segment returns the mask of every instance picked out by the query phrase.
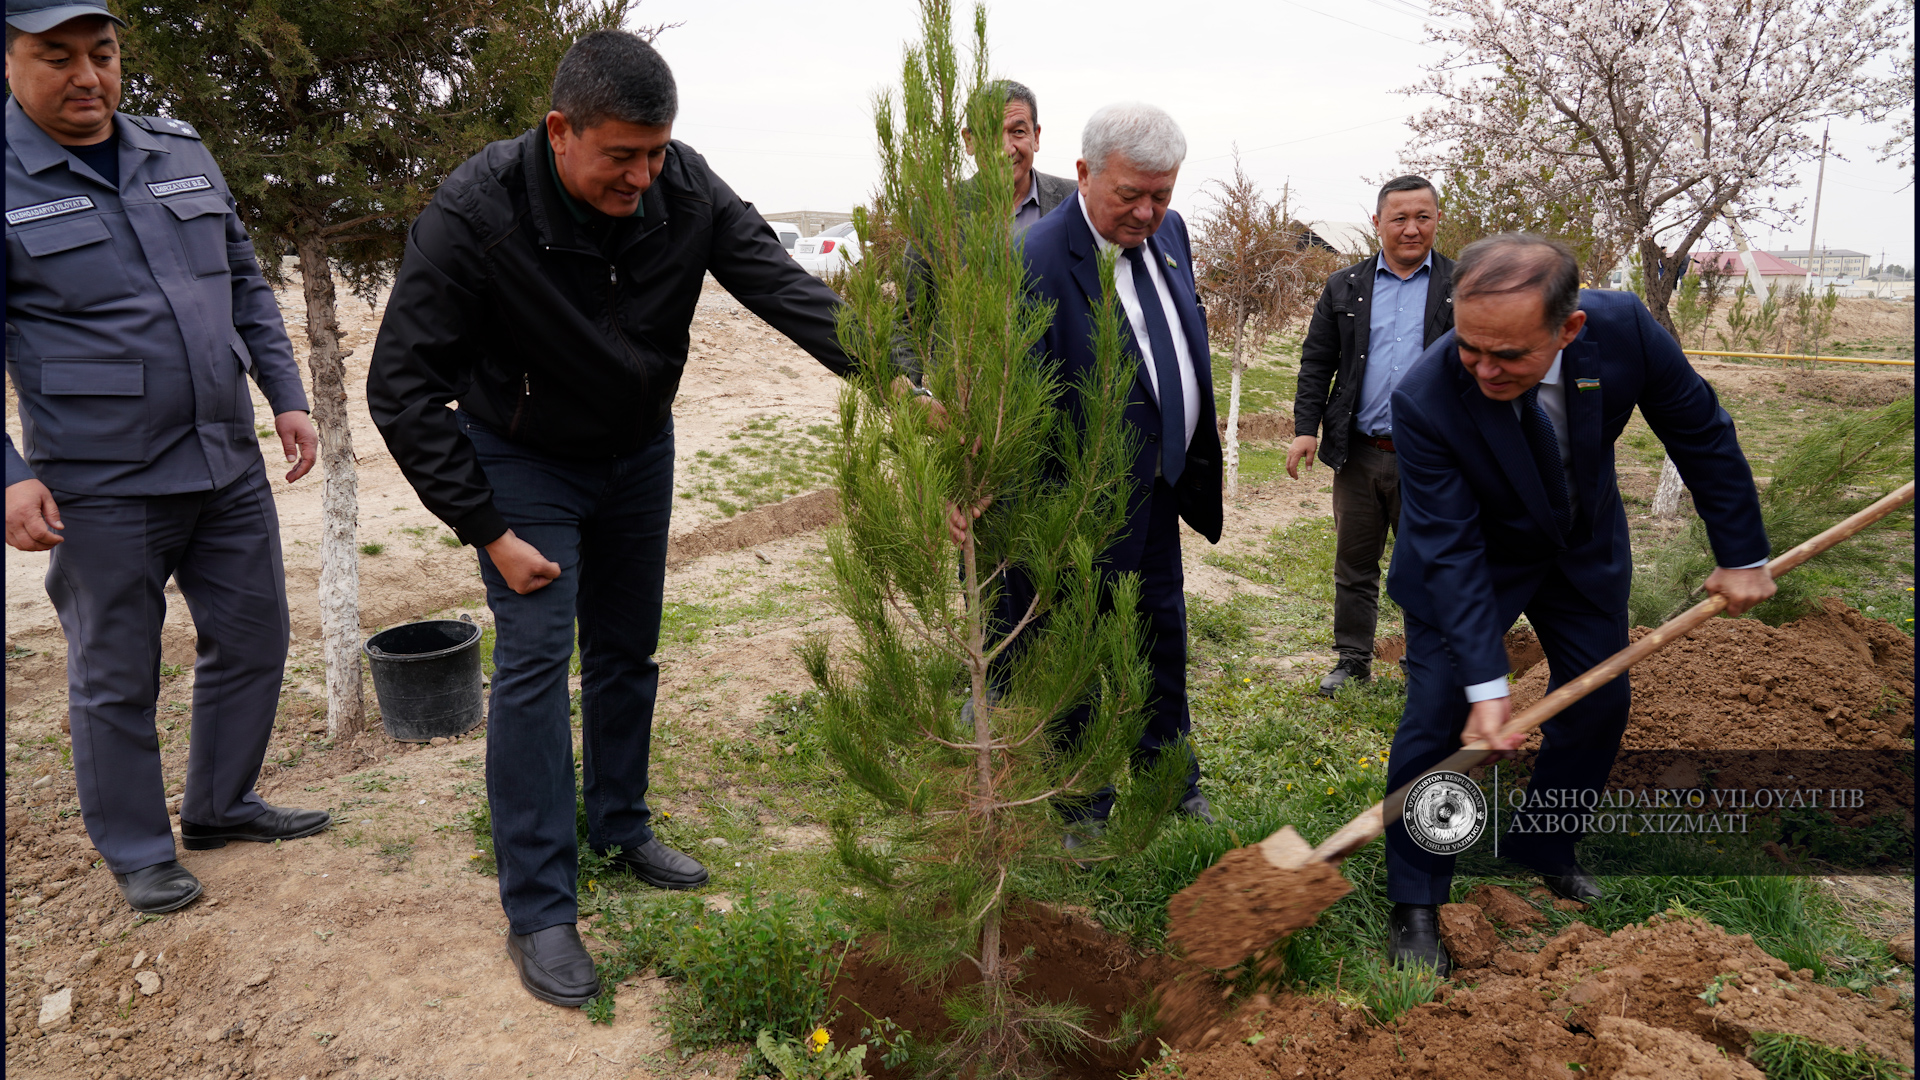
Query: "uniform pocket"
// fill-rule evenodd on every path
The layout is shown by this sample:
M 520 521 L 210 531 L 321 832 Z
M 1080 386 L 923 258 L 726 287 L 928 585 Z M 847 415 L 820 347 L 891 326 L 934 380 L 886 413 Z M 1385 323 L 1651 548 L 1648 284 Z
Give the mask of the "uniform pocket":
M 144 361 L 137 359 L 77 359 L 51 358 L 41 361 L 40 402 L 33 410 L 35 447 L 55 461 L 147 461 L 148 410 L 144 389 Z
M 180 223 L 178 228 L 189 269 L 197 277 L 230 273 L 226 233 L 226 218 L 232 213 L 225 201 L 216 195 L 201 195 L 192 197 L 171 199 L 163 203 Z
M 111 242 L 112 234 L 103 217 L 95 214 L 17 231 L 16 237 L 31 259 L 32 272 L 59 298 L 61 310 L 74 312 L 134 295 L 132 284 Z

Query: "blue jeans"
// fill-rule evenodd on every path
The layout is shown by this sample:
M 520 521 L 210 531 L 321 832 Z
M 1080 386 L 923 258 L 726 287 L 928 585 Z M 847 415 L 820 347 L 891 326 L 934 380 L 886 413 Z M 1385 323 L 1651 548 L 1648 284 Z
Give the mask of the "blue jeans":
M 526 596 L 511 591 L 483 548 L 478 555 L 497 632 L 487 743 L 486 772 L 502 902 L 514 934 L 575 922 L 578 856 L 568 680 L 577 624 L 582 676 L 583 788 L 589 843 L 596 851 L 631 850 L 653 839 L 646 800 L 652 715 L 658 687 L 657 649 L 672 498 L 674 440 L 671 426 L 649 445 L 625 456 L 602 459 L 559 459 L 515 444 L 463 413 L 460 421 L 493 490 L 495 504 L 516 534 L 562 568 L 560 578 Z

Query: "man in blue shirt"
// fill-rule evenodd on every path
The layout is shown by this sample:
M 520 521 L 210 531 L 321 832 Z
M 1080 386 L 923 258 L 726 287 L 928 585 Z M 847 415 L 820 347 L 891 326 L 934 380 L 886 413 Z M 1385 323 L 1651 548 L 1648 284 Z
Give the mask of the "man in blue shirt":
M 1321 694 L 1329 696 L 1348 681 L 1367 681 L 1374 648 L 1381 561 L 1388 530 L 1398 531 L 1400 498 L 1390 399 L 1400 380 L 1427 346 L 1452 328 L 1452 261 L 1432 248 L 1440 215 L 1435 188 L 1422 177 L 1408 175 L 1391 180 L 1380 189 L 1373 223 L 1381 239 L 1380 253 L 1329 278 L 1314 311 L 1302 349 L 1295 403 L 1295 438 L 1287 456 L 1287 472 L 1297 480 L 1302 459 L 1311 470 L 1314 453 L 1333 470 L 1333 505 L 1336 527 L 1334 641 L 1339 661 L 1320 683 Z

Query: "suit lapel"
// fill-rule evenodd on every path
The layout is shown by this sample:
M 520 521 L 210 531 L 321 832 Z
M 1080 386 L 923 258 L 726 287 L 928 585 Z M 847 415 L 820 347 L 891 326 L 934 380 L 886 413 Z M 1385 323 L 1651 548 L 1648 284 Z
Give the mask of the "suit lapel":
M 1444 310 L 1451 305 L 1451 262 L 1435 251 L 1429 277 L 1423 329 L 1425 345 L 1431 345 L 1445 330 L 1438 322 Z
M 1080 286 L 1088 300 L 1089 312 L 1097 308 L 1101 297 L 1098 263 L 1098 249 L 1084 213 L 1077 204 L 1071 209 L 1067 227 L 1069 235 L 1069 251 L 1076 259 L 1071 272 L 1074 281 Z M 1152 382 L 1144 362 L 1145 351 L 1138 344 L 1131 323 L 1122 306 L 1120 321 L 1124 345 L 1136 358 L 1136 376 L 1148 401 L 1156 401 L 1152 393 Z M 1130 272 L 1122 259 L 1116 263 L 1115 274 Z
M 1465 378 L 1466 385 L 1460 396 L 1465 408 L 1530 513 L 1545 534 L 1551 537 L 1560 537 L 1560 532 L 1554 520 L 1546 492 L 1525 436 L 1510 402 L 1494 401 L 1484 396 L 1471 376 Z M 1457 354 L 1452 354 L 1453 364 L 1458 365 Z
M 1599 387 L 1600 367 L 1598 349 L 1588 336 L 1592 330 L 1588 326 L 1562 353 L 1562 377 L 1569 423 L 1573 479 L 1583 517 L 1591 521 L 1592 510 L 1600 505 L 1603 453 L 1602 420 L 1603 402 Z M 1589 389 L 1580 389 L 1583 379 Z
M 1149 251 L 1168 286 L 1180 323 L 1180 331 L 1185 336 L 1199 389 L 1205 394 L 1210 394 L 1212 387 L 1209 354 L 1207 348 L 1205 327 L 1201 322 L 1197 299 L 1189 282 L 1189 268 L 1169 265 L 1169 256 L 1159 245 L 1157 236 L 1148 239 Z

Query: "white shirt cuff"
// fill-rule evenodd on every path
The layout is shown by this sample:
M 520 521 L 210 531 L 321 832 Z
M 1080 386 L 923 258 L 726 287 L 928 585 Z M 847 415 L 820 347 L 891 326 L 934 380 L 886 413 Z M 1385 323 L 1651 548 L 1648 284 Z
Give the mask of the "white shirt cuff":
M 1767 566 L 1771 563 L 1769 558 L 1764 558 L 1759 561 L 1736 567 L 1726 567 L 1726 569 L 1742 569 L 1759 568 Z
M 1508 697 L 1510 692 L 1505 676 L 1465 687 L 1466 700 L 1471 704 L 1482 701 Z

